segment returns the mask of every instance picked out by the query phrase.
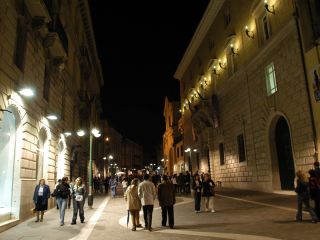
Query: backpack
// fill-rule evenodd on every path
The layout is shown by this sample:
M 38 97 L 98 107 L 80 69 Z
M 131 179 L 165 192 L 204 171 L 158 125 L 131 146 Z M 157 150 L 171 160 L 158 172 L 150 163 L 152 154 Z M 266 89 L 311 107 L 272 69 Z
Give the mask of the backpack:
M 68 187 L 62 184 L 59 184 L 56 188 L 55 193 L 56 197 L 65 199 L 68 198 L 69 194 L 69 190 Z

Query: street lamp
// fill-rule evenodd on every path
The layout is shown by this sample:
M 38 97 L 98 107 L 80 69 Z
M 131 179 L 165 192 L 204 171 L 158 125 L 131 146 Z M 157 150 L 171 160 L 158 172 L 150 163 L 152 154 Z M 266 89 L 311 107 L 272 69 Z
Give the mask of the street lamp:
M 101 135 L 100 131 L 96 128 L 92 128 L 91 130 L 91 122 L 90 124 L 90 129 L 89 146 L 89 164 L 90 168 L 89 179 L 89 185 L 88 200 L 88 204 L 89 208 L 92 208 L 93 202 L 92 185 L 92 170 L 93 172 L 92 163 L 92 147 L 93 135 L 95 138 L 99 138 Z M 81 137 L 85 135 L 85 131 L 83 130 L 79 130 L 78 132 L 77 130 L 77 135 Z

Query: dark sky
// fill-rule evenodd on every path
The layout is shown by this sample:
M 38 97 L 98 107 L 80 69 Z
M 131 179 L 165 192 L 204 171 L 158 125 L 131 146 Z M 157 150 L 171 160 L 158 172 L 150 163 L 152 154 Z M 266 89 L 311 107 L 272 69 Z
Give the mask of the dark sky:
M 102 90 L 102 94 L 104 114 L 110 124 L 125 136 L 144 146 L 145 150 L 150 150 L 161 142 L 164 129 L 163 109 L 165 96 L 169 95 L 174 99 L 179 99 L 179 82 L 172 77 L 183 55 L 204 12 L 209 0 L 173 0 L 125 1 L 89 0 L 98 51 L 103 70 L 105 84 Z

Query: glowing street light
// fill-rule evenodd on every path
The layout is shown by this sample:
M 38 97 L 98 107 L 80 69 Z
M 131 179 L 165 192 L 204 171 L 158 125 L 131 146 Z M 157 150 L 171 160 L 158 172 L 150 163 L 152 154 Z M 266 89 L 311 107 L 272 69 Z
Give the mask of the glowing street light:
M 33 97 L 34 95 L 34 90 L 30 88 L 25 87 L 27 88 L 22 88 L 22 89 L 18 91 L 20 95 L 27 97 Z

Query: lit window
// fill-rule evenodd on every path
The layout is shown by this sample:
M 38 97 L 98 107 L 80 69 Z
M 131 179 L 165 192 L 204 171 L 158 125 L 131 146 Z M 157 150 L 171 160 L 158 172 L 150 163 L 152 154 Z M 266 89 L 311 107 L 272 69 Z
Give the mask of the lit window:
M 266 81 L 267 89 L 267 95 L 269 96 L 275 93 L 277 90 L 276 78 L 274 64 L 272 63 L 265 68 Z

